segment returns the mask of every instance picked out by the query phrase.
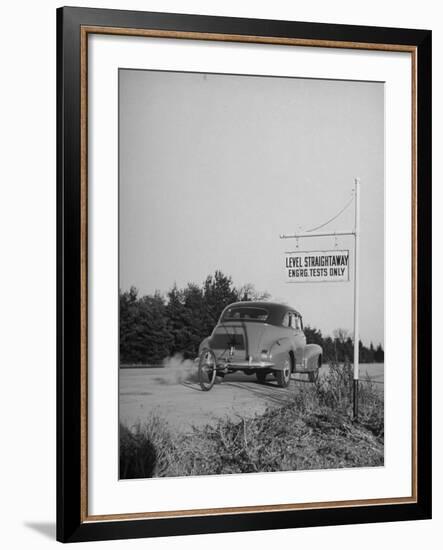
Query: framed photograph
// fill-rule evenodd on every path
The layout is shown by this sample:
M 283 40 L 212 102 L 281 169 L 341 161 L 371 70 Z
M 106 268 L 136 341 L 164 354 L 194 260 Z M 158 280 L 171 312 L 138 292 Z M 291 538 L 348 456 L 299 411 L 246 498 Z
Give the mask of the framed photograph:
M 419 30 L 61 7 L 57 12 L 58 346 L 58 456 L 57 539 L 64 542 L 422 519 L 431 518 L 431 31 Z

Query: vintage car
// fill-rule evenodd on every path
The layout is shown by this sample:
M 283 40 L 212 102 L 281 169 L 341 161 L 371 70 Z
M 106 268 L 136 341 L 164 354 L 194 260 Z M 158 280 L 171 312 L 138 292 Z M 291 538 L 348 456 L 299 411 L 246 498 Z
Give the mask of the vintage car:
M 295 309 L 282 304 L 267 302 L 245 302 L 232 303 L 224 309 L 216 326 L 211 335 L 202 341 L 199 348 L 198 365 L 199 384 L 204 391 L 211 390 L 217 376 L 222 377 L 229 373 L 241 371 L 247 374 L 255 374 L 259 382 L 264 383 L 268 375 L 273 375 L 280 387 L 285 388 L 289 385 L 292 373 L 306 373 L 309 381 L 313 382 L 317 379 L 322 357 L 322 348 L 316 344 L 307 344 L 303 329 L 302 317 Z

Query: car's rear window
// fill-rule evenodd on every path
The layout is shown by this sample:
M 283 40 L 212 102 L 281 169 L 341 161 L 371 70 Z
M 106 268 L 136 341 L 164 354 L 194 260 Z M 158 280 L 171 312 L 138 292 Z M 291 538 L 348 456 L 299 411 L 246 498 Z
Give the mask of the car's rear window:
M 269 316 L 269 312 L 265 309 L 253 307 L 238 307 L 234 307 L 228 308 L 225 312 L 223 316 L 222 321 L 235 320 L 245 320 L 266 321 Z

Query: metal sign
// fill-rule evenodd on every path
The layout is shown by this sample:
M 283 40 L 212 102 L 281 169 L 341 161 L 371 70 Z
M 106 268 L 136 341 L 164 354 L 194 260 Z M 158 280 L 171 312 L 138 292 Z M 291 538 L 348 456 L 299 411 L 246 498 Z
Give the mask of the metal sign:
M 323 251 L 299 251 L 285 252 L 284 259 L 284 269 L 286 282 L 291 283 L 334 282 L 344 282 L 349 281 L 349 250 L 339 250 L 338 249 Z

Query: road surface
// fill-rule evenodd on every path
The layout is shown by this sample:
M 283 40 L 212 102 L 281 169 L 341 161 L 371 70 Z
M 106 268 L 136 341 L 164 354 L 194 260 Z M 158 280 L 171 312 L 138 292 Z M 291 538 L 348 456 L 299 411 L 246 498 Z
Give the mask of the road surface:
M 183 376 L 179 368 L 171 369 L 167 368 L 130 368 L 120 369 L 120 419 L 124 424 L 131 426 L 147 417 L 151 412 L 155 412 L 160 416 L 166 419 L 173 429 L 183 432 L 191 431 L 192 425 L 199 426 L 217 422 L 221 418 L 228 417 L 232 419 L 241 416 L 250 417 L 263 412 L 269 407 L 278 407 L 287 402 L 296 391 L 308 383 L 305 375 L 295 375 L 288 389 L 279 388 L 271 376 L 266 384 L 261 384 L 256 381 L 255 375 L 246 375 L 240 372 L 228 375 L 208 392 L 201 391 L 199 384 L 187 375 Z M 384 381 L 384 364 L 374 364 L 372 365 L 361 365 L 360 375 L 363 380 L 368 375 L 382 390 Z M 320 370 L 320 376 L 327 371 L 328 366 L 324 365 Z

